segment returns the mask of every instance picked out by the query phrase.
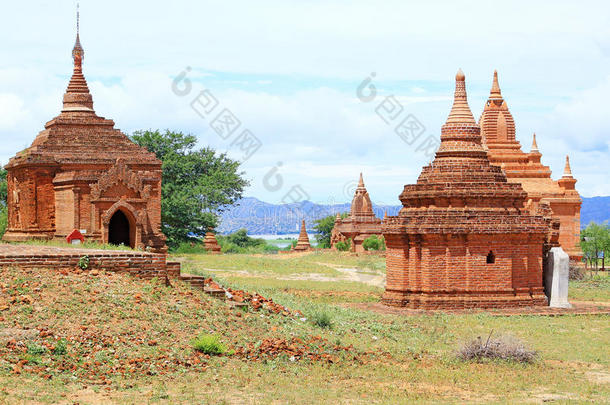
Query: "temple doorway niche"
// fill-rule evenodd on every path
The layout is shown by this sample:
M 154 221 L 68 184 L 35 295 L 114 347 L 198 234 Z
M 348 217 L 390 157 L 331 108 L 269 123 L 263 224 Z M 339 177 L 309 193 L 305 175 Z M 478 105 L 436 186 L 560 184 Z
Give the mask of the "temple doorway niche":
M 128 218 L 122 210 L 117 210 L 111 218 L 108 227 L 108 243 L 115 245 L 125 245 L 134 248 L 134 237 L 135 231 L 134 226 L 130 222 Z

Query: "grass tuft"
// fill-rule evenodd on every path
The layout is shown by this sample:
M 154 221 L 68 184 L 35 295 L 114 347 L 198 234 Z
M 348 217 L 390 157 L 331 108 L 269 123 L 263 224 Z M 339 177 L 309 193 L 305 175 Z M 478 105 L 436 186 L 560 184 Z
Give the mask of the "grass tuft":
M 317 312 L 315 313 L 314 313 L 311 319 L 312 319 L 313 324 L 321 328 L 326 329 L 331 329 L 332 327 L 332 322 L 331 317 L 328 313 L 324 312 Z
M 206 334 L 202 334 L 192 341 L 192 345 L 194 349 L 208 355 L 219 355 L 225 353 L 227 349 L 220 341 L 220 338 L 216 335 Z

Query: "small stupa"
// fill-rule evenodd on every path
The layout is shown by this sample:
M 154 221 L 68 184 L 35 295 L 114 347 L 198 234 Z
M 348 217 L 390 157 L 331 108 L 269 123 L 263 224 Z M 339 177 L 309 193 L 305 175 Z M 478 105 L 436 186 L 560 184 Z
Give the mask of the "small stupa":
M 210 254 L 221 254 L 221 248 L 218 243 L 214 233 L 212 232 L 207 232 L 204 238 L 204 244 L 206 251 Z
M 303 218 L 302 222 L 300 232 L 298 239 L 297 244 L 294 248 L 294 251 L 296 251 L 300 252 L 312 250 L 312 248 L 310 244 L 308 234 L 307 234 L 305 221 Z

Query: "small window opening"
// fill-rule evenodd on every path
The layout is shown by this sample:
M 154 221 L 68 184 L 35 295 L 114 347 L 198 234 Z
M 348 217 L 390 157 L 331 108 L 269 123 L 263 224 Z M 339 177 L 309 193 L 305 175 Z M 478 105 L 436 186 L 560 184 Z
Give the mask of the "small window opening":
M 491 264 L 495 263 L 495 256 L 493 252 L 491 251 L 490 251 L 487 256 L 486 262 L 488 263 L 486 264 Z

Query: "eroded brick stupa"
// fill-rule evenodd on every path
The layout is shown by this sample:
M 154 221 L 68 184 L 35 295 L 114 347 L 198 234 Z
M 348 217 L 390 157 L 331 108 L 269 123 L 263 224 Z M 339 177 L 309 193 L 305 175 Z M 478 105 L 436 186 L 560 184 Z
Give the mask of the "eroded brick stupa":
M 460 70 L 457 75 L 453 106 L 446 122 L 441 129 L 441 144 L 432 163 L 424 167 L 415 185 L 406 185 L 399 197 L 403 206 L 398 215 L 385 219 L 382 228 L 386 240 L 387 282 L 383 302 L 387 304 L 427 309 L 486 308 L 545 305 L 547 300 L 543 292 L 543 252 L 550 234 L 550 219 L 532 214 L 524 207 L 527 195 L 520 184 L 509 182 L 499 166 L 492 165 L 483 146 L 480 128 L 475 121 L 467 102 L 464 74 Z
M 554 218 L 560 222 L 559 237 L 559 243 L 573 261 L 579 261 L 582 257 L 580 246 L 580 212 L 582 200 L 575 188 L 576 179 L 572 177 L 567 157 L 563 177 L 557 181 L 552 180 L 550 168 L 541 163 L 541 155 L 534 133 L 531 150 L 528 154 L 522 151 L 520 142 L 516 138 L 515 122 L 501 93 L 497 72 L 495 70 L 491 91 L 479 121 L 484 145 L 487 149 L 491 163 L 502 167 L 507 177 L 509 182 L 520 183 L 528 195 L 526 206 L 533 212 L 537 210 L 540 203 L 545 202 L 550 205 Z
M 354 195 L 351 205 L 350 213 L 348 217 L 342 219 L 338 213 L 331 234 L 331 248 L 335 249 L 336 242 L 344 242 L 351 238 L 351 250 L 354 252 L 364 252 L 363 243 L 365 239 L 373 235 L 381 236 L 381 220 L 375 216 L 369 194 L 364 184 L 362 173 L 360 173 L 359 182 Z
M 220 245 L 219 245 L 215 235 L 213 232 L 207 232 L 205 235 L 203 243 L 207 252 L 211 254 L 221 254 L 221 249 Z
M 83 52 L 78 33 L 73 51 L 73 74 L 63 98 L 63 107 L 59 115 L 45 124 L 45 129 L 40 132 L 30 147 L 20 152 L 10 160 L 6 167 L 8 174 L 8 229 L 3 239 L 9 241 L 22 241 L 30 239 L 63 239 L 75 229 L 80 230 L 87 240 L 118 244 L 160 252 L 166 252 L 165 237 L 161 231 L 161 162 L 151 153 L 135 144 L 119 130 L 114 128 L 114 121 L 96 115 L 88 86 L 82 71 Z

